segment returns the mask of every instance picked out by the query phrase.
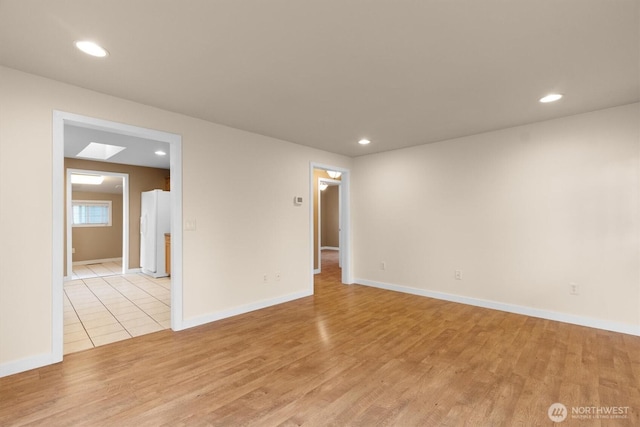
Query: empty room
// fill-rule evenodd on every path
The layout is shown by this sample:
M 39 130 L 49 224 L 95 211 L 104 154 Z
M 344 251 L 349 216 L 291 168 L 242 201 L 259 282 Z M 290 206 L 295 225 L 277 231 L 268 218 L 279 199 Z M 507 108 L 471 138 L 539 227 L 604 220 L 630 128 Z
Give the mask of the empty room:
M 639 0 L 335 1 L 0 0 L 0 425 L 94 426 L 163 425 L 347 426 L 530 425 L 611 426 L 640 424 L 640 4 Z M 67 184 L 73 174 L 115 181 L 113 191 Z M 142 202 L 145 193 L 158 191 L 166 201 L 155 205 L 153 222 Z M 93 209 L 105 214 L 99 218 L 67 215 Z M 98 147 L 98 158 L 79 155 L 87 147 Z

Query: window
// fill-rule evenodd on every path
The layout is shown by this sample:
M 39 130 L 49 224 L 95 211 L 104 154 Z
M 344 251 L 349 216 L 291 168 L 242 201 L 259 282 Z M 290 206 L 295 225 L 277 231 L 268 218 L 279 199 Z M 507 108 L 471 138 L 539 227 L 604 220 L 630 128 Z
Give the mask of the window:
M 112 205 L 112 201 L 92 200 L 74 200 L 72 203 L 72 225 L 75 227 L 90 227 L 111 226 L 112 222 L 111 217 Z

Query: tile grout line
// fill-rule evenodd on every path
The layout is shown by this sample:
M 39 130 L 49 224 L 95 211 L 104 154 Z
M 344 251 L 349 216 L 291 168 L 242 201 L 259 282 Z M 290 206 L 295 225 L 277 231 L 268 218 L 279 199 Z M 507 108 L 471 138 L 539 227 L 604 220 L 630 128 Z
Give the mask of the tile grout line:
M 129 331 L 127 330 L 114 313 L 112 313 L 109 309 L 95 292 L 85 283 L 85 285 L 89 290 L 98 300 L 105 308 L 114 318 L 123 329 L 130 337 L 130 338 L 134 338 L 133 337 Z M 99 277 L 103 282 L 110 286 L 112 286 L 111 285 L 103 279 L 105 278 Z M 84 279 L 83 282 L 84 284 Z
M 170 304 L 167 304 L 160 300 L 156 297 L 148 292 L 144 289 L 139 286 L 135 283 L 129 280 L 128 279 L 128 278 L 123 276 L 123 279 L 128 281 L 129 283 L 137 288 L 151 297 L 155 299 L 159 302 L 165 305 L 169 308 L 170 308 Z M 165 290 L 167 289 L 150 280 L 146 279 L 146 277 L 144 277 L 144 278 L 152 283 L 157 286 L 159 286 Z
M 87 268 L 94 273 L 98 277 L 107 277 L 120 274 L 122 273 L 115 272 L 108 267 L 104 266 L 106 264 L 89 264 L 88 263 Z M 90 267 L 93 265 L 99 265 L 103 266 L 104 269 L 109 270 L 109 274 L 101 274 L 97 272 Z
M 119 272 L 115 272 L 107 267 L 103 267 L 111 272 L 108 274 L 100 274 L 95 272 L 90 266 L 93 265 L 100 265 L 104 266 L 106 264 L 100 263 L 94 264 L 84 264 L 80 270 L 88 270 L 94 275 L 90 277 L 80 277 L 74 272 L 72 266 L 72 280 L 81 280 L 85 279 L 102 277 L 106 277 L 114 275 L 120 275 L 123 274 Z
M 73 302 L 69 296 L 66 289 L 63 289 L 63 293 L 64 292 L 72 307 L 74 311 L 74 312 L 79 320 L 82 327 L 90 341 L 94 349 L 96 346 L 88 332 L 80 316 L 77 311 Z M 63 336 L 64 334 L 64 324 L 63 326 Z M 63 352 L 64 350 L 64 340 L 63 342 Z M 86 283 L 85 285 L 83 281 L 83 284 L 86 288 Z
M 154 298 L 156 301 L 161 303 L 170 308 L 170 304 L 167 304 L 162 301 L 155 296 L 151 294 L 144 289 L 139 286 L 134 282 L 131 281 L 127 278 L 123 274 L 122 279 L 127 281 L 130 285 L 134 286 L 139 290 L 145 293 L 150 297 Z M 137 306 L 140 310 L 144 311 L 144 309 L 143 309 L 137 305 L 134 301 L 130 300 L 130 301 Z M 155 285 L 159 286 L 165 290 L 167 290 L 166 289 L 152 281 L 149 281 Z M 109 285 L 113 286 L 108 281 Z M 145 278 L 145 280 L 149 280 L 147 279 Z
M 115 291 L 117 292 L 130 302 L 137 308 L 143 312 L 143 313 L 164 330 L 165 328 L 148 313 L 140 307 L 132 300 L 123 293 L 116 288 L 110 283 L 104 279 L 103 279 L 105 283 L 109 286 Z M 131 284 L 135 286 L 135 284 L 129 281 L 126 277 L 122 276 L 122 278 Z M 120 323 L 121 323 L 115 314 L 111 313 L 116 319 Z M 124 329 L 131 335 L 127 329 L 121 324 Z M 150 295 L 151 296 L 157 300 L 158 299 Z

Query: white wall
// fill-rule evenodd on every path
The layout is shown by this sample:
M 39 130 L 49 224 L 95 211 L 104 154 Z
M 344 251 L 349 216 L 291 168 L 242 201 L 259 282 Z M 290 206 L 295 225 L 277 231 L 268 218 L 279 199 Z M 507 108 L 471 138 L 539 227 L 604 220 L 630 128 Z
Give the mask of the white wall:
M 25 360 L 45 360 L 52 348 L 52 223 L 52 119 L 53 109 L 182 135 L 183 159 L 183 219 L 196 219 L 197 230 L 184 232 L 183 256 L 184 324 L 193 325 L 267 302 L 308 293 L 312 275 L 310 266 L 309 181 L 310 162 L 316 162 L 349 168 L 351 159 L 290 143 L 238 130 L 101 94 L 9 69 L 0 68 L 0 373 Z M 300 208 L 293 205 L 295 195 L 303 196 L 306 202 Z M 269 274 L 270 282 L 263 284 L 263 273 Z M 29 168 L 25 170 L 22 160 L 29 157 Z M 274 280 L 275 271 L 282 273 L 279 281 Z
M 354 263 L 356 282 L 589 325 L 638 334 L 640 330 L 639 234 L 639 104 L 634 104 L 585 114 L 354 159 L 352 196 Z M 568 294 L 571 281 L 579 285 L 580 296 Z M 454 280 L 454 270 L 462 270 L 462 280 Z M 386 270 L 380 270 L 380 262 L 386 262 Z

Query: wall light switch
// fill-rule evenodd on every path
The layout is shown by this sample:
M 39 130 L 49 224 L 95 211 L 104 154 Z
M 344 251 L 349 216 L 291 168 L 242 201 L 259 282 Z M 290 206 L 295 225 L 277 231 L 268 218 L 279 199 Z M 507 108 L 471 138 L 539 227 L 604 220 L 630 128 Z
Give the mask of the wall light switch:
M 579 285 L 573 282 L 570 282 L 569 285 L 569 291 L 570 295 L 578 295 L 580 294 L 580 290 Z
M 190 220 L 185 220 L 184 226 L 184 230 L 187 231 L 195 231 L 196 229 L 196 220 L 194 219 L 188 219 Z

